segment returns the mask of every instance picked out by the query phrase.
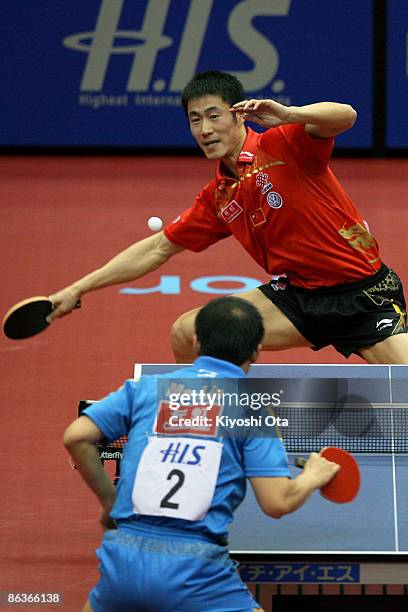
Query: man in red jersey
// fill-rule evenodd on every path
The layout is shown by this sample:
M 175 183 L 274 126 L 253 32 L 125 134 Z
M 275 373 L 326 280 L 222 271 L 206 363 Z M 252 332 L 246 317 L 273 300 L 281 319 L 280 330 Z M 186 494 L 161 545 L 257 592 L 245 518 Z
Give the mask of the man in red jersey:
M 217 161 L 215 178 L 200 192 L 193 205 L 162 231 L 131 246 L 102 267 L 50 297 L 55 307 L 50 320 L 70 312 L 82 294 L 99 288 L 136 279 L 157 268 L 175 254 L 185 249 L 199 252 L 232 234 L 273 279 L 269 283 L 239 295 L 254 304 L 262 314 L 265 326 L 264 350 L 273 350 L 309 346 L 316 350 L 331 344 L 345 357 L 355 352 L 369 363 L 408 363 L 408 343 L 405 302 L 401 283 L 396 273 L 382 263 L 377 244 L 366 223 L 335 177 L 328 165 L 334 142 L 334 136 L 352 127 L 357 115 L 352 106 L 331 102 L 324 102 L 298 107 L 286 107 L 272 100 L 246 100 L 242 86 L 233 75 L 216 71 L 209 71 L 195 76 L 184 89 L 182 99 L 193 137 L 208 159 Z M 173 350 L 179 363 L 193 360 L 192 339 L 197 308 L 181 316 L 173 326 L 172 337 Z M 260 134 L 245 126 L 246 119 L 268 129 Z

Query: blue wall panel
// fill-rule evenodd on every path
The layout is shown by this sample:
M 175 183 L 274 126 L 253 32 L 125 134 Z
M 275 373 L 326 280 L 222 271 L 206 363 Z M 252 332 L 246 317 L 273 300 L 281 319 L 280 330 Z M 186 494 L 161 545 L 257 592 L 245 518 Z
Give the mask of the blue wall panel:
M 351 103 L 360 115 L 354 128 L 337 139 L 340 147 L 369 147 L 372 143 L 372 2 L 368 0 L 306 0 L 148 0 L 33 0 L 29 2 L 3 1 L 2 39 L 6 45 L 0 61 L 2 76 L 2 110 L 0 122 L 0 144 L 18 145 L 193 146 L 180 103 L 180 90 L 196 71 L 215 68 L 237 73 L 250 97 L 273 97 L 284 104 L 297 105 L 323 100 L 336 100 Z
M 408 148 L 408 4 L 407 0 L 389 0 L 387 22 L 388 26 L 387 39 L 387 132 L 386 142 L 388 148 Z

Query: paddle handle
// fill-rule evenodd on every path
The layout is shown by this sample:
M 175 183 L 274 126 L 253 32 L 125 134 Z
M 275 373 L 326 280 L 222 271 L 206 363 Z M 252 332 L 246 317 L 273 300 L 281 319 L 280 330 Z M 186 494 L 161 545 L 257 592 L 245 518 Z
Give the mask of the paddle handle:
M 296 457 L 294 461 L 294 465 L 298 468 L 303 469 L 307 461 L 307 459 L 299 457 Z
M 75 309 L 80 309 L 82 307 L 82 303 L 80 299 L 76 302 L 76 303 L 74 307 L 72 308 Z M 56 308 L 53 306 L 52 310 L 53 310 Z

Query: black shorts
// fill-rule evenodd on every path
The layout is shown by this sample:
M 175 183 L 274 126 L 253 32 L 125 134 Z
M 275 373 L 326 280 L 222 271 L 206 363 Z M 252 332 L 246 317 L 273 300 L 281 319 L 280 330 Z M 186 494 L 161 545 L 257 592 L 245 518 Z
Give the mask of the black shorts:
M 316 289 L 306 289 L 292 286 L 286 277 L 281 277 L 258 288 L 284 313 L 304 337 L 311 342 L 315 351 L 331 344 L 347 358 L 353 353 L 359 353 L 359 349 L 373 345 L 392 335 L 407 332 L 407 316 L 402 284 L 397 274 L 384 264 L 376 274 L 357 282 Z

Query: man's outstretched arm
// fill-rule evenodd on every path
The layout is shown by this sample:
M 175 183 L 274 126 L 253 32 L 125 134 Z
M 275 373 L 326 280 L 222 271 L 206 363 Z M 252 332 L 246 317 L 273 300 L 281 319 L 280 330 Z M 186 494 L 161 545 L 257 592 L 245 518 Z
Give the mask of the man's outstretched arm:
M 285 515 L 294 512 L 304 504 L 313 492 L 321 488 L 334 477 L 340 468 L 338 464 L 329 461 L 322 457 L 316 453 L 312 453 L 307 461 L 301 474 L 291 481 L 289 478 L 277 477 L 251 477 L 250 480 L 256 496 L 259 505 L 265 513 L 274 518 L 280 518 Z
M 267 128 L 285 124 L 304 124 L 307 132 L 314 137 L 326 138 L 335 136 L 349 129 L 354 125 L 357 115 L 356 111 L 349 105 L 335 102 L 322 102 L 301 106 L 285 106 L 273 100 L 261 100 L 251 99 L 237 103 L 231 108 L 231 112 L 242 113 L 245 119 Z
M 112 259 L 102 267 L 92 272 L 58 292 L 49 296 L 53 304 L 54 308 L 48 319 L 50 321 L 70 313 L 75 307 L 82 295 L 91 291 L 105 287 L 137 279 L 158 268 L 174 255 L 185 249 L 169 241 L 162 231 L 132 245 Z

